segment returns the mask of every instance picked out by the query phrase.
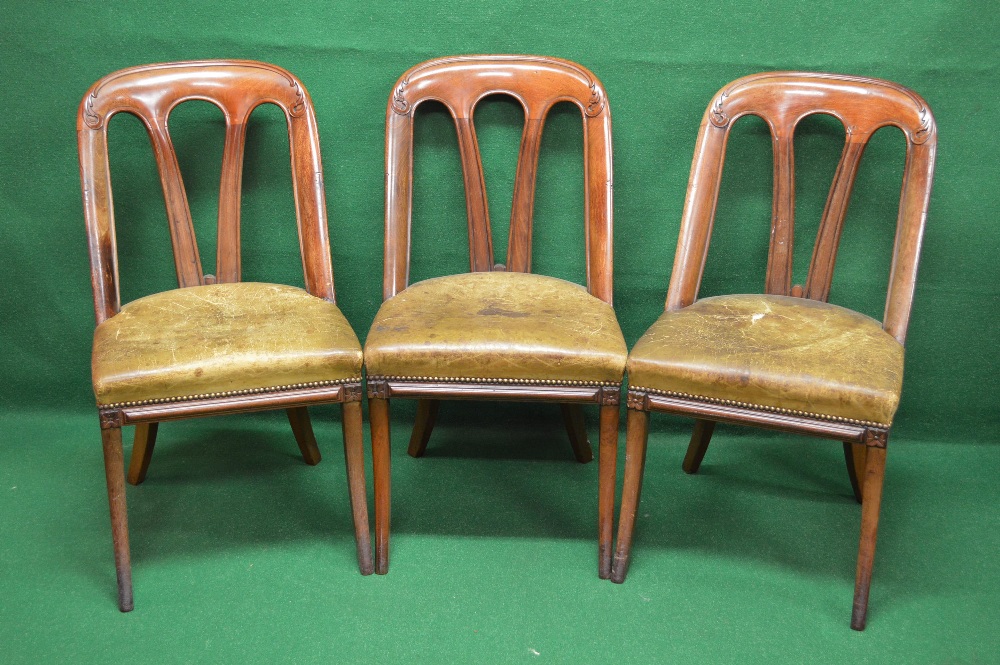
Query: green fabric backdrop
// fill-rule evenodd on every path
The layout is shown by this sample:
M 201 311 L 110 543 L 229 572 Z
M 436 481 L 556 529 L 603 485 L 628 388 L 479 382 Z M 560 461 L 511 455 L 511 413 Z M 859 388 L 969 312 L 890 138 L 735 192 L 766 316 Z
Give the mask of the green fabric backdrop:
M 8 4 L 0 41 L 0 60 L 8 93 L 0 137 L 0 214 L 2 234 L 2 398 L 6 406 L 84 409 L 92 405 L 87 362 L 93 321 L 77 169 L 74 121 L 81 94 L 100 76 L 128 65 L 169 60 L 227 57 L 261 59 L 286 67 L 302 78 L 315 103 L 322 137 L 335 274 L 340 304 L 362 340 L 380 301 L 382 235 L 384 106 L 393 82 L 408 66 L 438 55 L 475 52 L 541 53 L 572 59 L 592 69 L 605 83 L 614 116 L 616 308 L 630 345 L 662 310 L 698 121 L 715 90 L 741 75 L 772 69 L 818 70 L 881 77 L 912 87 L 928 101 L 937 118 L 940 141 L 938 166 L 908 347 L 904 396 L 896 431 L 911 436 L 950 434 L 957 439 L 992 439 L 997 423 L 995 330 L 998 154 L 986 93 L 998 77 L 996 2 L 869 3 L 865 2 L 761 3 L 489 3 L 437 0 L 417 3 L 225 2 Z M 771 182 L 770 144 L 762 122 L 746 118 L 735 130 L 703 294 L 761 291 L 767 247 Z M 897 130 L 882 130 L 866 156 L 850 211 L 831 300 L 881 318 L 901 171 L 902 139 Z M 111 145 L 124 301 L 174 285 L 163 205 L 147 141 L 137 120 L 123 115 L 113 121 Z M 276 108 L 264 107 L 252 120 L 244 185 L 244 278 L 301 284 L 283 122 Z M 419 114 L 413 280 L 467 269 L 464 207 L 454 131 L 440 107 Z M 535 270 L 583 281 L 581 129 L 575 109 L 557 112 L 546 129 L 537 200 Z M 214 109 L 196 102 L 177 110 L 172 124 L 205 257 L 211 257 L 223 126 Z M 822 206 L 843 138 L 839 123 L 823 118 L 806 121 L 798 135 L 796 280 L 803 279 Z M 485 104 L 478 113 L 498 255 L 503 256 L 520 124 L 520 109 L 506 100 Z
M 997 441 L 997 231 L 1000 163 L 991 93 L 998 80 L 1000 8 L 995 0 L 879 3 L 856 0 L 720 2 L 490 2 L 442 0 L 402 3 L 296 1 L 87 3 L 0 1 L 0 72 L 6 91 L 0 138 L 0 660 L 7 662 L 611 662 L 997 662 L 999 449 Z M 301 464 L 282 413 L 175 422 L 162 429 L 149 481 L 128 491 L 137 606 L 130 616 L 117 613 L 103 471 L 88 371 L 93 318 L 76 155 L 75 110 L 88 85 L 113 70 L 141 63 L 200 58 L 254 58 L 282 65 L 301 77 L 315 102 L 322 138 L 335 275 L 340 304 L 362 339 L 381 300 L 384 110 L 392 84 L 409 66 L 437 55 L 478 52 L 551 54 L 580 62 L 600 76 L 610 96 L 615 138 L 616 305 L 627 341 L 632 344 L 662 310 L 699 118 L 717 89 L 737 77 L 764 70 L 803 69 L 882 77 L 913 88 L 931 104 L 939 127 L 938 167 L 909 339 L 904 395 L 889 466 L 868 631 L 859 636 L 848 629 L 859 517 L 838 446 L 739 428 L 721 428 L 702 473 L 690 478 L 679 470 L 690 422 L 656 416 L 632 571 L 623 587 L 596 579 L 596 465 L 575 465 L 552 406 L 450 404 L 443 408 L 427 459 L 411 460 L 403 450 L 412 403 L 395 405 L 393 570 L 383 578 L 356 574 L 336 409 L 317 407 L 314 422 L 325 460 L 315 469 Z M 745 119 L 734 130 L 703 294 L 762 290 L 772 192 L 770 141 L 761 121 Z M 902 140 L 898 130 L 883 130 L 865 157 L 849 215 L 831 299 L 879 318 L 882 312 L 902 165 Z M 111 143 L 124 301 L 175 285 L 164 210 L 147 139 L 136 119 L 122 115 L 113 120 Z M 244 277 L 301 285 L 283 118 L 267 106 L 252 119 L 244 178 Z M 414 280 L 467 269 L 466 228 L 455 132 L 441 109 L 427 107 L 418 121 Z M 535 262 L 538 272 L 583 281 L 581 127 L 575 109 L 555 111 L 546 130 L 537 196 Z M 223 127 L 214 108 L 195 102 L 176 110 L 172 125 L 205 257 L 212 257 Z M 836 121 L 816 117 L 804 122 L 796 139 L 799 227 L 796 266 L 801 281 L 843 135 Z M 488 100 L 477 113 L 499 257 L 503 255 L 521 117 L 514 103 Z

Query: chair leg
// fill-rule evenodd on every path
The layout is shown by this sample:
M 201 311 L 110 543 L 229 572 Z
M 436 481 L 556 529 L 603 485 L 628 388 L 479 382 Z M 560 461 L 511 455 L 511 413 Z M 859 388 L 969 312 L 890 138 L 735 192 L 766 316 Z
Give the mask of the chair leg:
M 129 612 L 134 608 L 133 598 L 124 475 L 125 475 L 121 432 L 120 428 L 102 429 L 103 450 L 111 520 L 118 591 L 118 602 L 121 612 Z
M 849 478 L 855 498 L 860 505 L 863 501 L 863 489 L 861 481 L 865 478 L 865 471 L 867 448 L 863 443 L 844 442 L 843 445 L 845 457 Z
M 565 425 L 576 460 L 581 463 L 587 463 L 593 460 L 593 453 L 587 437 L 583 407 L 578 404 L 560 404 Z
M 629 409 L 627 413 L 626 456 L 617 541 L 611 580 L 616 583 L 623 583 L 628 571 L 630 560 L 630 553 L 636 517 L 640 500 L 647 446 L 649 417 L 649 411 Z
M 356 401 L 342 403 L 342 426 L 347 477 L 354 527 L 359 568 L 362 575 L 370 575 L 373 571 L 373 566 L 365 482 L 363 428 L 361 403 Z
M 408 453 L 411 457 L 418 458 L 424 455 L 432 431 L 435 423 L 440 401 L 431 399 L 419 399 L 416 417 L 408 449 Z
M 372 441 L 375 512 L 375 574 L 387 574 L 389 557 L 390 499 L 391 482 L 390 471 L 390 441 L 389 400 L 382 398 L 369 398 L 369 411 Z
M 292 429 L 304 461 L 310 465 L 317 465 L 321 460 L 321 455 L 317 445 L 311 424 L 307 406 L 285 409 Z
M 158 426 L 157 422 L 136 424 L 134 430 L 134 439 L 127 479 L 131 485 L 139 485 L 145 480 L 154 449 Z
M 851 624 L 852 629 L 860 631 L 865 628 L 871 578 L 876 545 L 880 506 L 884 477 L 886 448 L 870 447 L 867 452 L 864 477 L 861 532 L 857 566 L 856 581 Z
M 689 474 L 695 474 L 699 469 L 705 455 L 713 433 L 715 425 L 715 421 L 697 419 L 685 458 L 682 465 L 683 470 Z
M 600 417 L 599 478 L 599 579 L 608 579 L 612 573 L 613 528 L 617 454 L 618 446 L 618 430 L 620 411 L 618 404 L 600 406 Z

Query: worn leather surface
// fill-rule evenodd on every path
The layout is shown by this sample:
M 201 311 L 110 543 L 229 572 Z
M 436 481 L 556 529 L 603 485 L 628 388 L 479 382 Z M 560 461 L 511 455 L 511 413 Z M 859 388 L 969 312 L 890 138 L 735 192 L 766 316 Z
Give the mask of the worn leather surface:
M 350 378 L 360 376 L 362 364 L 361 344 L 337 306 L 292 286 L 258 283 L 233 283 L 191 287 L 158 293 L 126 304 L 119 313 L 96 327 L 92 360 L 93 385 L 98 404 L 106 404 Z
M 764 295 L 733 295 L 701 299 L 683 310 L 664 313 L 636 344 L 628 360 L 629 386 L 663 390 L 890 425 L 898 405 L 903 373 L 904 348 L 873 319 L 841 307 L 807 299 Z
M 367 375 L 394 376 L 614 382 L 621 382 L 628 351 L 612 307 L 588 293 L 582 286 L 551 277 L 522 273 L 478 272 L 431 279 L 413 284 L 382 304 L 364 346 Z

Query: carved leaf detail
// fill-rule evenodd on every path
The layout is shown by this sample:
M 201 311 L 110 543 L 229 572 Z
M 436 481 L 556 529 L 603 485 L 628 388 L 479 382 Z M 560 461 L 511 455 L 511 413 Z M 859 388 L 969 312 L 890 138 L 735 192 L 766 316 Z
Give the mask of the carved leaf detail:
M 395 112 L 401 114 L 406 114 L 409 112 L 410 106 L 408 102 L 404 97 L 405 89 L 409 82 L 409 78 L 404 78 L 396 88 L 394 92 L 392 107 Z
M 589 118 L 597 115 L 604 109 L 604 98 L 595 81 L 591 81 L 590 86 L 591 96 L 588 104 L 586 108 L 586 114 Z
M 303 114 L 305 107 L 304 95 L 299 83 L 295 79 L 291 79 L 290 84 L 295 89 L 296 98 L 294 103 L 289 110 L 289 113 L 294 117 L 299 117 Z
M 95 129 L 101 128 L 101 118 L 94 110 L 94 102 L 97 95 L 96 89 L 90 96 L 85 107 L 84 116 L 84 120 L 88 127 Z
M 709 115 L 710 122 L 715 126 L 721 128 L 725 128 L 729 122 L 729 117 L 723 109 L 724 100 L 730 95 L 728 90 L 722 93 L 713 105 Z
M 921 107 L 919 111 L 920 126 L 917 131 L 913 134 L 912 139 L 913 143 L 917 144 L 921 144 L 928 140 L 931 134 L 931 125 L 930 116 L 926 107 Z

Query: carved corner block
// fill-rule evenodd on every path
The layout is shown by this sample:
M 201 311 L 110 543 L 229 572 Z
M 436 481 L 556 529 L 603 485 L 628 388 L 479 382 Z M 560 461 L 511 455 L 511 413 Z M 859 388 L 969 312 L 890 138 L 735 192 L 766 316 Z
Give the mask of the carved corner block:
M 864 431 L 862 443 L 863 442 L 865 446 L 885 449 L 887 446 L 888 430 L 869 428 Z
M 650 407 L 648 396 L 648 393 L 630 389 L 627 394 L 627 408 L 632 410 L 649 411 Z
M 363 395 L 361 382 L 345 384 L 342 387 L 342 402 L 358 402 L 362 400 Z
M 620 386 L 604 386 L 599 389 L 598 396 L 598 401 L 602 406 L 619 405 L 621 400 L 621 390 Z
M 389 395 L 389 388 L 388 381 L 378 378 L 369 378 L 367 382 L 367 393 L 369 399 L 388 399 Z
M 121 428 L 124 422 L 122 411 L 119 409 L 99 409 L 99 419 L 101 429 L 106 429 Z

